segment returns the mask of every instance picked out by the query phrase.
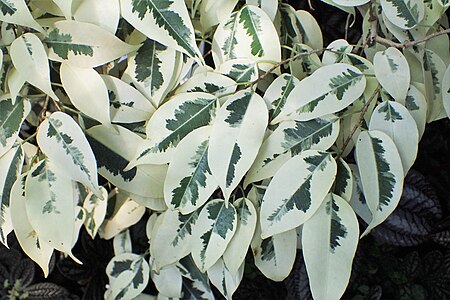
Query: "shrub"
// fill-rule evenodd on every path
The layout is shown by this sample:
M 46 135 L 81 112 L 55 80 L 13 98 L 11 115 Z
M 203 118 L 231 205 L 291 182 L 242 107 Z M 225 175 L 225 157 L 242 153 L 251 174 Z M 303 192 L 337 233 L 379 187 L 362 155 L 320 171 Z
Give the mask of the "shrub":
M 341 38 L 324 47 L 320 27 L 312 15 L 283 1 L 193 0 L 64 0 L 4 0 L 0 2 L 1 37 L 0 164 L 1 202 L 0 241 L 7 246 L 7 236 L 13 229 L 23 250 L 47 274 L 52 253 L 57 250 L 79 261 L 71 252 L 83 224 L 92 238 L 114 239 L 115 256 L 105 269 L 110 281 L 106 299 L 132 299 L 139 296 L 151 279 L 162 297 L 213 298 L 211 283 L 229 300 L 243 277 L 246 255 L 250 247 L 256 267 L 268 278 L 280 282 L 291 272 L 298 248 L 302 251 L 314 299 L 339 299 L 346 289 L 358 240 L 390 216 L 400 199 L 404 177 L 416 158 L 419 141 L 427 123 L 450 116 L 449 30 L 445 12 L 450 2 L 442 0 L 322 0 L 347 12 L 352 19 L 362 15 L 362 35 L 354 45 Z M 149 251 L 134 253 L 127 228 L 146 216 Z

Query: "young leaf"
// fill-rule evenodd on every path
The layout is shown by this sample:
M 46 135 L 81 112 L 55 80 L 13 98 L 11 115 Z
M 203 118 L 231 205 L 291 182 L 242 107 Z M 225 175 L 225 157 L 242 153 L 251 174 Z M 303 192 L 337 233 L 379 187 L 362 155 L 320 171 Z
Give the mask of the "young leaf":
M 198 212 L 196 211 L 188 215 L 183 215 L 179 212 L 168 209 L 160 215 L 157 218 L 152 231 L 152 240 L 150 244 L 150 254 L 153 259 L 152 268 L 157 271 L 163 267 L 167 266 L 176 262 L 190 253 L 192 248 L 192 238 L 193 230 L 198 218 Z
M 262 233 L 262 238 L 266 238 L 278 233 L 281 233 L 297 227 L 310 218 L 322 203 L 333 183 L 337 172 L 337 166 L 335 161 L 329 153 L 323 151 L 313 150 L 306 150 L 299 155 L 292 158 L 283 165 L 275 175 L 270 183 L 264 196 L 264 200 L 261 207 L 260 218 Z M 296 173 L 296 177 L 291 175 Z
M 94 239 L 96 235 L 98 230 L 103 222 L 105 218 L 107 210 L 108 196 L 108 192 L 104 187 L 100 187 L 100 191 L 102 196 L 101 198 L 97 197 L 93 192 L 89 193 L 84 202 L 83 207 L 85 211 L 86 217 L 84 224 L 89 235 Z
M 208 155 L 209 137 L 211 130 L 211 126 L 204 126 L 193 131 L 184 138 L 178 145 L 176 149 L 172 160 L 169 165 L 167 176 L 164 185 L 164 193 L 167 206 L 173 209 L 177 209 L 183 214 L 189 214 L 204 204 L 216 189 L 218 185 L 211 172 L 208 162 Z
M 131 253 L 125 253 L 113 257 L 106 267 L 106 273 L 109 279 L 111 293 L 107 298 L 107 300 L 117 300 L 132 299 L 140 294 L 145 288 L 149 280 L 150 269 L 148 264 L 144 257 Z
M 137 49 L 139 46 L 130 45 L 123 42 L 113 34 L 102 28 L 97 25 L 68 20 L 56 22 L 50 29 L 47 37 L 43 40 L 47 45 L 49 49 L 48 55 L 51 60 L 62 62 L 67 62 L 80 68 L 87 68 L 99 66 L 116 59 L 124 55 Z
M 138 91 L 130 85 L 115 77 L 107 75 L 100 75 L 104 82 L 108 91 L 110 111 L 111 115 L 111 121 L 119 123 L 131 123 L 145 121 L 149 120 L 155 109 L 152 104 Z
M 44 120 L 39 126 L 37 134 L 37 141 L 41 150 L 52 162 L 56 166 L 67 176 L 72 179 L 81 182 L 99 197 L 101 197 L 98 184 L 97 173 L 97 164 L 93 153 L 81 129 L 75 121 L 67 114 L 60 112 L 55 112 Z
M 25 183 L 26 199 L 25 204 L 27 213 L 30 223 L 40 238 L 54 248 L 70 255 L 72 246 L 75 222 L 74 197 L 72 182 L 70 178 L 56 171 L 59 169 L 48 160 L 43 160 L 38 163 L 30 170 Z
M 187 93 L 175 95 L 173 98 L 162 106 L 153 114 L 146 127 L 147 139 L 137 146 L 138 148 L 132 162 L 126 167 L 128 169 L 137 165 L 153 163 L 158 164 L 167 163 L 172 159 L 175 148 L 178 144 L 187 134 L 196 129 L 210 124 L 214 118 L 219 105 L 218 100 L 215 96 L 205 93 L 198 92 L 194 93 Z
M 417 155 L 419 138 L 419 135 L 416 124 L 413 118 L 406 108 L 402 104 L 391 101 L 384 101 L 377 106 L 374 111 L 370 120 L 369 129 L 372 130 L 378 130 L 385 133 L 394 141 L 402 162 L 404 173 L 405 175 L 413 164 Z
M 322 204 L 313 216 L 303 225 L 302 236 L 302 248 L 309 279 L 311 289 L 314 299 L 339 299 L 343 294 L 349 282 L 352 266 L 353 258 L 355 254 L 359 238 L 359 225 L 355 213 L 347 201 L 336 195 L 332 194 L 328 194 Z
M 49 264 L 53 251 L 53 247 L 48 244 L 45 239 L 40 238 L 30 223 L 28 215 L 26 213 L 25 183 L 26 175 L 22 175 L 16 180 L 11 189 L 11 201 L 10 203 L 11 219 L 15 234 L 20 245 L 24 252 L 41 267 L 45 277 L 47 277 L 49 273 Z
M 119 0 L 105 0 L 101 1 L 95 0 L 83 0 L 78 6 L 74 12 L 73 16 L 76 21 L 91 23 L 97 25 L 102 28 L 114 34 L 117 30 L 119 24 L 120 14 L 120 7 Z M 67 0 L 60 0 L 65 1 Z
M 374 57 L 374 68 L 376 77 L 380 84 L 395 100 L 401 102 L 405 101 L 406 96 L 410 85 L 410 71 L 408 63 L 406 59 L 400 51 L 393 47 L 391 47 L 382 52 L 377 52 Z
M 287 119 L 293 119 L 301 121 L 305 121 L 309 120 L 342 110 L 351 104 L 363 94 L 366 86 L 366 79 L 359 69 L 351 65 L 340 63 L 324 66 L 320 68 L 310 76 L 302 80 L 293 90 L 290 94 L 283 109 L 278 116 L 272 122 L 274 124 Z
M 0 99 L 0 157 L 2 156 L 12 148 L 15 142 L 18 137 L 21 126 L 25 119 L 31 111 L 31 106 L 29 101 L 24 99 L 19 99 L 16 101 L 12 101 L 7 95 L 3 95 Z
M 134 27 L 151 39 L 157 41 L 162 44 L 187 54 L 191 57 L 197 57 L 200 61 L 202 56 L 196 44 L 194 30 L 184 0 L 121 0 L 121 11 L 122 17 Z
M 193 230 L 192 245 L 192 250 L 191 254 L 195 263 L 202 273 L 204 272 L 217 262 L 217 260 L 221 257 L 236 231 L 237 219 L 235 207 L 230 204 L 227 208 L 225 201 L 220 199 L 216 199 L 208 202 L 201 211 L 196 224 Z
M 365 131 L 359 134 L 356 146 L 356 153 L 357 163 L 361 179 L 363 192 L 369 208 L 372 213 L 373 217 L 371 222 L 362 235 L 366 235 L 370 230 L 385 220 L 396 207 L 400 199 L 402 191 L 404 174 L 401 159 L 394 143 L 390 137 L 383 132 L 369 130 L 371 131 Z
M 257 156 L 245 178 L 245 185 L 267 178 L 272 177 L 279 169 L 279 168 L 291 158 L 308 149 L 328 150 L 335 142 L 339 132 L 339 119 L 332 117 L 330 118 L 319 118 L 308 121 L 285 121 L 280 123 L 273 133 L 266 138 L 260 149 Z
M 0 241 L 7 247 L 7 236 L 13 229 L 11 221 L 10 204 L 11 194 L 11 190 L 14 183 L 17 180 L 21 173 L 25 157 L 23 148 L 20 144 L 16 144 L 6 153 L 0 157 L 0 174 Z
M 34 33 L 26 33 L 17 38 L 11 45 L 10 52 L 12 61 L 17 71 L 20 75 L 22 79 L 27 81 L 31 84 L 35 86 L 54 99 L 58 101 L 58 98 L 51 88 L 50 77 L 50 71 L 48 63 L 48 59 L 46 51 L 40 39 Z
M 26 0 L 2 0 L 0 3 L 0 21 L 7 23 L 15 24 L 23 26 L 32 28 L 42 33 L 46 31 L 42 27 L 33 17 L 28 8 Z
M 257 218 L 257 212 L 252 202 L 249 199 L 241 198 L 232 204 L 237 210 L 237 227 L 234 235 L 223 255 L 223 260 L 229 273 L 233 276 L 238 273 L 239 269 L 243 264 L 256 228 Z
M 132 84 L 157 107 L 165 98 L 167 94 L 172 87 L 172 82 L 178 78 L 178 74 L 177 69 L 182 57 L 179 52 L 175 50 L 150 39 L 146 39 L 144 35 L 131 34 L 130 40 L 136 39 L 135 43 L 142 43 L 139 49 L 128 57 L 128 65 L 122 77 L 125 82 Z
M 111 126 L 110 108 L 109 105 L 108 91 L 106 86 L 100 75 L 94 69 L 88 68 L 80 68 L 67 63 L 62 63 L 60 69 L 60 75 L 63 86 L 73 105 L 83 113 L 88 116 L 98 121 L 106 126 Z
M 383 12 L 390 21 L 395 25 L 403 29 L 411 29 L 417 26 L 422 20 L 424 18 L 425 12 L 424 0 L 382 0 L 380 2 Z
M 239 92 L 230 97 L 223 105 L 218 113 L 212 129 L 208 151 L 208 162 L 213 175 L 216 179 L 224 194 L 225 199 L 227 202 L 231 194 L 250 167 L 256 156 L 263 139 L 268 120 L 268 114 L 266 105 L 261 97 L 252 91 L 248 89 Z
M 220 65 L 226 61 L 238 58 L 243 58 L 252 60 L 256 62 L 262 62 L 258 65 L 263 69 L 269 69 L 271 65 L 263 62 L 268 61 L 273 61 L 277 62 L 281 60 L 281 54 L 279 40 L 274 24 L 266 13 L 261 9 L 252 5 L 245 5 L 239 11 L 232 14 L 219 25 L 215 32 L 213 39 L 212 50 L 214 62 L 216 66 Z
M 20 92 L 22 89 L 26 82 L 26 81 L 22 75 L 22 74 L 18 72 L 14 66 L 11 66 L 8 72 L 7 77 L 6 79 L 8 88 L 10 92 L 10 97 L 12 100 L 13 105 L 15 104 L 17 100 L 20 96 Z
M 98 173 L 118 188 L 131 193 L 136 194 L 142 197 L 158 199 L 163 199 L 163 187 L 167 170 L 167 165 L 144 165 L 132 168 L 127 171 L 124 170 L 135 154 L 137 145 L 141 143 L 143 139 L 138 135 L 127 129 L 121 126 L 114 127 L 118 133 L 102 125 L 98 125 L 91 128 L 86 132 L 88 140 L 96 158 L 98 167 Z
M 236 272 L 231 272 L 226 265 L 223 259 L 219 257 L 219 260 L 212 266 L 207 270 L 208 277 L 213 285 L 218 289 L 223 296 L 229 300 L 232 300 L 232 295 L 237 289 L 243 278 L 244 272 L 244 262 Z

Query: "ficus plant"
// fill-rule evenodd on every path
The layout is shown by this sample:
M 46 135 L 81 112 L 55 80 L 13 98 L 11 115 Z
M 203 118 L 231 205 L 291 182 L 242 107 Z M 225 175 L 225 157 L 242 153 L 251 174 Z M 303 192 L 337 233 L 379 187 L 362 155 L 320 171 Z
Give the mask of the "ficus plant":
M 80 262 L 72 252 L 82 225 L 93 238 L 113 239 L 115 255 L 105 270 L 110 280 L 105 299 L 146 299 L 142 292 L 151 280 L 159 292 L 158 298 L 213 299 L 212 285 L 229 300 L 243 277 L 247 254 L 253 257 L 255 266 L 267 277 L 279 282 L 290 274 L 296 255 L 303 255 L 314 299 L 339 299 L 349 283 L 353 259 L 359 240 L 393 213 L 402 193 L 403 180 L 417 156 L 418 144 L 427 123 L 450 116 L 449 24 L 445 14 L 449 0 L 322 0 L 348 13 L 351 19 L 362 15 L 362 34 L 356 45 L 341 39 L 324 46 L 319 25 L 309 12 L 295 9 L 286 1 L 276 0 L 0 0 L 1 39 L 0 114 L 0 241 L 7 246 L 7 237 L 13 230 L 24 252 L 40 266 L 47 277 L 51 255 L 57 250 Z M 147 222 L 148 252 L 134 253 L 128 228 L 145 216 Z

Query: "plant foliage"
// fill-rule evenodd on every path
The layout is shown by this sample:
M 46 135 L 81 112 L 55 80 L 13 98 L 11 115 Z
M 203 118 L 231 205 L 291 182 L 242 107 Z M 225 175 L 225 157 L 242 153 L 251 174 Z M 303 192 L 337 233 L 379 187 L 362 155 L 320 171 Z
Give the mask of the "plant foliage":
M 420 210 L 411 203 L 400 203 L 406 174 L 416 159 L 419 141 L 428 122 L 450 117 L 450 58 L 446 10 L 450 3 L 442 0 L 322 0 L 350 14 L 362 16 L 362 34 L 354 45 L 342 39 L 323 45 L 321 28 L 312 15 L 281 0 L 250 1 L 188 0 L 134 0 L 76 1 L 0 0 L 1 35 L 0 40 L 0 242 L 7 246 L 9 233 L 14 232 L 24 252 L 48 275 L 50 259 L 55 250 L 65 253 L 76 263 L 82 263 L 73 251 L 83 225 L 90 237 L 114 240 L 114 256 L 105 267 L 109 287 L 103 296 L 107 299 L 147 299 L 143 291 L 152 281 L 162 298 L 212 299 L 213 287 L 229 300 L 243 279 L 249 248 L 256 267 L 268 278 L 282 282 L 293 268 L 296 255 L 303 256 L 312 296 L 316 299 L 340 299 L 348 286 L 359 239 L 372 232 L 400 245 L 415 245 L 431 232 L 427 215 L 435 202 L 426 190 L 405 185 L 406 193 L 419 193 L 418 203 L 426 207 Z M 144 251 L 133 244 L 127 229 L 141 220 L 147 224 Z M 51 293 L 66 293 L 60 287 L 23 284 L 20 289 L 40 299 Z M 396 228 L 395 218 L 414 219 L 404 228 Z

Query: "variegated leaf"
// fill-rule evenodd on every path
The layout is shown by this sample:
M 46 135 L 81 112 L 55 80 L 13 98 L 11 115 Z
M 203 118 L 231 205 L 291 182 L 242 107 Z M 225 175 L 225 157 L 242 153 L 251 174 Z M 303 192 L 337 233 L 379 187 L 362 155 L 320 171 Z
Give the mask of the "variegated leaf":
M 245 260 L 246 255 L 255 231 L 257 220 L 257 212 L 252 202 L 248 199 L 244 198 L 240 198 L 233 203 L 233 205 L 236 209 L 237 213 L 237 227 L 234 235 L 223 255 L 223 262 L 226 266 L 227 271 L 233 276 L 238 274 L 239 268 L 241 267 Z
M 235 272 L 230 271 L 222 258 L 218 258 L 220 259 L 212 266 L 207 270 L 208 277 L 213 285 L 217 288 L 224 297 L 229 300 L 232 300 L 232 295 L 237 289 L 243 278 L 244 272 L 244 263 L 241 264 L 240 268 Z
M 239 183 L 252 164 L 258 152 L 258 150 L 263 140 L 264 134 L 268 121 L 268 111 L 263 99 L 259 95 L 248 89 L 239 92 L 230 97 L 223 105 L 218 113 L 212 129 L 208 151 L 208 162 L 213 175 L 216 179 L 224 194 L 225 199 L 227 202 L 231 194 Z
M 107 75 L 101 75 L 108 91 L 111 120 L 112 122 L 121 123 L 129 123 L 147 121 L 151 116 L 155 110 L 154 106 L 138 91 L 130 85 L 127 84 L 123 81 L 115 77 Z
M 161 269 L 157 272 L 152 269 L 151 272 L 151 277 L 153 282 L 159 293 L 158 299 L 159 298 L 167 297 L 169 299 L 175 298 L 176 299 L 182 298 L 182 283 L 183 279 L 182 276 L 182 272 L 178 265 L 172 264 Z
M 252 5 L 245 5 L 238 11 L 233 13 L 218 26 L 213 37 L 212 51 L 214 62 L 216 66 L 220 65 L 226 61 L 239 58 L 250 59 L 258 63 L 259 67 L 263 69 L 268 69 L 272 66 L 264 62 L 271 61 L 277 62 L 281 60 L 281 54 L 278 36 L 274 25 L 271 20 L 264 11 L 257 7 Z
M 185 2 L 182 0 L 121 0 L 121 11 L 122 17 L 130 23 L 134 27 L 151 39 L 157 41 L 162 44 L 187 54 L 191 57 L 197 57 L 200 61 L 202 56 L 196 44 L 194 31 Z
M 371 223 L 372 216 L 363 192 L 362 189 L 362 184 L 361 179 L 358 168 L 357 164 L 350 164 L 349 166 L 352 172 L 353 176 L 354 186 L 351 197 L 350 204 L 357 215 L 367 224 Z
M 206 32 L 214 26 L 218 24 L 225 19 L 229 17 L 239 0 L 201 0 L 199 8 L 200 16 L 200 23 L 202 27 L 202 31 Z
M 132 84 L 144 95 L 150 100 L 155 107 L 159 106 L 163 101 L 172 87 L 172 82 L 178 79 L 178 73 L 177 69 L 183 56 L 175 50 L 153 40 L 149 39 L 135 31 L 130 38 L 130 42 L 137 43 L 142 43 L 137 51 L 132 53 L 128 58 L 128 65 L 122 77 L 125 82 Z
M 92 24 L 69 20 L 55 22 L 48 32 L 48 36 L 43 40 L 49 48 L 48 56 L 52 60 L 62 62 L 67 62 L 80 68 L 97 67 L 120 57 L 137 49 L 139 46 L 130 45 L 125 43 L 119 39 L 112 33 L 96 25 Z
M 44 120 L 39 126 L 37 134 L 37 141 L 41 150 L 52 162 L 56 166 L 67 176 L 72 179 L 80 182 L 85 185 L 99 197 L 101 197 L 98 184 L 97 173 L 97 164 L 93 153 L 86 138 L 78 124 L 67 114 L 60 112 L 55 112 Z
M 382 0 L 380 1 L 383 12 L 390 21 L 395 25 L 403 29 L 410 29 L 416 27 L 422 20 L 424 18 L 425 12 L 424 0 Z
M 0 21 L 7 23 L 15 24 L 23 26 L 32 28 L 42 33 L 45 32 L 41 25 L 37 22 L 30 12 L 28 8 L 26 0 L 2 0 L 0 3 Z
M 442 81 L 446 71 L 446 65 L 444 62 L 436 53 L 429 49 L 425 49 L 421 58 L 421 60 L 423 67 L 423 71 L 425 87 L 425 94 L 427 101 L 428 108 L 427 109 L 427 122 L 430 122 L 446 117 L 446 112 L 444 108 L 443 103 L 442 91 L 446 87 L 442 88 Z
M 26 200 L 25 202 L 26 210 L 30 223 L 38 236 L 54 248 L 70 255 L 72 246 L 75 222 L 74 193 L 71 179 L 65 175 L 57 171 L 59 168 L 54 165 L 48 160 L 43 160 L 38 163 L 30 170 L 26 180 L 25 189 Z
M 347 201 L 336 195 L 332 194 L 328 194 L 322 204 L 313 216 L 309 220 L 304 223 L 302 233 L 302 249 L 312 293 L 314 299 L 340 299 L 345 291 L 350 279 L 353 259 L 355 254 L 359 238 L 359 225 L 355 213 Z
M 98 173 L 120 189 L 136 194 L 143 197 L 158 199 L 163 199 L 163 187 L 165 178 L 167 171 L 167 165 L 144 165 L 132 168 L 125 172 L 125 167 L 129 164 L 136 152 L 136 146 L 144 141 L 140 136 L 121 126 L 114 126 L 116 132 L 102 125 L 98 125 L 87 130 L 87 138 L 96 158 L 98 167 Z
M 191 299 L 198 299 L 213 300 L 215 299 L 206 273 L 202 273 L 198 268 L 193 260 L 191 255 L 184 257 L 181 261 L 180 259 L 180 264 L 185 271 L 183 274 L 183 287 L 182 289 L 183 293 L 183 297 Z
M 231 205 L 226 206 L 225 200 L 217 199 L 208 202 L 201 211 L 193 231 L 192 244 L 192 249 L 191 254 L 197 267 L 203 272 L 207 271 L 221 257 L 232 238 L 236 230 L 237 218 L 235 207 Z
M 413 164 L 417 156 L 419 137 L 419 133 L 415 122 L 413 118 L 406 108 L 402 104 L 391 101 L 384 101 L 377 106 L 374 111 L 370 120 L 369 129 L 372 130 L 378 130 L 387 134 L 394 142 L 400 156 L 402 162 L 404 174 L 406 174 Z
M 360 6 L 370 1 L 371 0 L 333 0 L 331 1 L 337 4 L 345 7 L 354 6 Z
M 348 202 L 350 201 L 352 195 L 353 189 L 353 180 L 352 171 L 347 163 L 341 157 L 337 162 L 337 172 L 333 192 L 335 194 Z
M 140 294 L 145 288 L 149 280 L 150 269 L 148 264 L 144 257 L 133 253 L 125 253 L 113 257 L 106 267 L 106 273 L 109 279 L 111 293 L 108 295 L 107 300 L 119 300 L 132 299 Z
M 58 7 L 64 15 L 67 20 L 71 20 L 72 18 L 72 10 L 73 0 L 52 0 Z
M 120 7 L 119 0 L 82 0 L 74 12 L 73 17 L 76 21 L 91 23 L 97 25 L 102 28 L 114 34 L 118 28 L 120 16 Z M 63 1 L 68 1 L 66 0 L 60 0 Z
M 353 50 L 353 46 L 349 45 L 349 43 L 344 39 L 339 39 L 332 42 L 328 45 L 326 49 L 330 50 L 323 53 L 322 60 L 323 65 L 328 65 L 341 62 L 345 56 Z
M 302 224 L 310 218 L 319 207 L 332 185 L 336 176 L 337 168 L 336 162 L 329 153 L 317 150 L 306 150 L 299 155 L 292 158 L 285 163 L 275 175 L 269 185 L 265 194 L 263 203 L 261 207 L 260 218 L 262 234 L 262 238 L 266 238 L 278 233 L 281 233 L 295 228 Z M 296 177 L 291 175 L 296 173 Z
M 359 69 L 351 65 L 340 63 L 321 67 L 310 76 L 302 80 L 293 90 L 290 94 L 283 109 L 278 116 L 274 119 L 272 123 L 277 123 L 283 120 L 290 119 L 305 121 L 309 120 L 339 111 L 350 105 L 362 95 L 366 86 L 366 79 Z
M 256 267 L 268 278 L 274 281 L 282 281 L 290 274 L 294 264 L 296 255 L 297 239 L 297 234 L 295 229 L 289 230 L 272 236 L 265 239 L 261 239 L 261 230 L 259 224 L 256 229 L 255 234 L 251 243 L 252 252 L 254 257 Z
M 127 229 L 125 230 L 124 230 L 118 234 L 113 238 L 113 242 L 114 254 L 117 255 L 125 253 L 132 253 L 132 242 L 131 238 L 130 231 L 131 230 Z
M 11 192 L 13 185 L 20 176 L 25 157 L 23 147 L 19 144 L 15 144 L 10 150 L 0 157 L 0 232 L 0 241 L 7 247 L 7 236 L 13 229 L 11 219 L 10 204 L 12 195 Z
M 246 84 L 250 83 L 254 81 L 258 78 L 258 69 L 257 65 L 253 60 L 245 59 L 234 59 L 225 62 L 219 66 L 219 72 L 227 76 L 233 80 L 237 83 Z
M 397 101 L 402 102 L 405 100 L 410 84 L 410 71 L 408 63 L 406 59 L 400 51 L 393 47 L 391 47 L 382 52 L 377 52 L 374 57 L 374 66 L 376 78 L 384 89 Z
M 276 0 L 270 0 L 266 1 L 258 0 L 246 0 L 247 5 L 253 5 L 258 7 L 262 9 L 269 17 L 272 21 L 274 21 L 278 8 L 278 1 Z
M 41 267 L 45 277 L 47 277 L 49 273 L 49 267 L 50 259 L 53 253 L 53 247 L 47 243 L 45 239 L 39 237 L 30 222 L 26 211 L 25 184 L 26 175 L 22 175 L 16 180 L 11 189 L 11 200 L 10 205 L 11 215 L 11 219 L 15 234 L 22 249 L 27 255 Z
M 281 42 L 282 45 L 292 46 L 297 43 L 304 44 L 314 49 L 323 49 L 323 39 L 321 30 L 315 18 L 308 12 L 304 10 L 295 10 L 291 5 L 284 3 L 280 3 L 280 14 L 282 21 L 282 27 L 284 31 Z
M 313 73 L 323 65 L 317 53 L 314 52 L 314 49 L 305 44 L 294 44 L 293 47 L 296 53 L 305 53 L 297 59 L 289 63 L 290 73 L 300 80 L 305 78 L 305 77 L 309 76 Z
M 215 96 L 205 93 L 198 92 L 194 93 L 189 93 L 177 94 L 169 101 L 162 106 L 153 114 L 146 127 L 147 139 L 137 145 L 136 155 L 126 169 L 139 165 L 152 163 L 157 164 L 167 163 L 172 159 L 175 148 L 178 144 L 187 134 L 196 129 L 210 124 L 213 120 L 219 105 L 218 100 Z
M 252 166 L 245 177 L 245 185 L 267 178 L 274 176 L 281 166 L 291 158 L 299 154 L 303 151 L 310 149 L 326 150 L 332 146 L 336 140 L 339 132 L 339 120 L 333 116 L 328 118 L 319 118 L 308 121 L 285 121 L 279 124 L 273 133 L 266 138 Z
M 176 149 L 172 160 L 169 165 L 167 176 L 164 185 L 164 189 L 165 201 L 168 207 L 179 210 L 183 214 L 187 214 L 192 212 L 204 204 L 211 195 L 217 189 L 218 185 L 211 172 L 208 162 L 208 157 L 209 137 L 211 130 L 211 126 L 204 126 L 193 131 L 186 136 L 178 145 Z
M 20 93 L 26 82 L 26 81 L 22 75 L 22 74 L 17 71 L 14 66 L 11 66 L 8 71 L 7 75 L 5 79 L 10 93 L 10 97 L 13 101 L 12 100 L 13 105 L 15 104 L 17 100 L 20 96 Z
M 396 207 L 400 199 L 402 191 L 404 174 L 400 156 L 394 143 L 390 137 L 383 132 L 370 130 L 359 134 L 356 146 L 356 153 L 357 163 L 361 179 L 363 192 L 369 208 L 372 213 L 373 217 L 370 224 L 362 235 L 366 234 L 386 219 Z
M 93 68 L 82 68 L 66 63 L 62 63 L 60 69 L 60 76 L 62 84 L 72 104 L 83 113 L 89 117 L 102 123 L 103 125 L 111 127 L 110 105 L 108 95 L 108 90 L 101 76 Z
M 29 101 L 24 99 L 18 99 L 17 101 L 13 101 L 7 95 L 3 95 L 0 99 L 0 157 L 1 157 L 12 148 L 14 144 L 18 137 L 21 126 L 25 119 L 31 111 L 31 106 Z
M 192 240 L 193 230 L 198 218 L 198 212 L 196 211 L 188 215 L 183 215 L 177 211 L 173 211 L 169 209 L 164 212 L 157 218 L 152 231 L 152 240 L 150 244 L 150 253 L 153 260 L 152 269 L 158 270 L 164 267 L 174 263 L 181 259 L 190 253 L 192 248 Z
M 54 99 L 58 101 L 58 98 L 51 88 L 50 77 L 50 70 L 46 51 L 40 39 L 34 33 L 26 33 L 17 38 L 11 45 L 10 51 L 11 59 L 17 71 L 22 79 L 27 81 L 31 84 L 35 86 Z
M 97 233 L 97 232 L 104 220 L 107 212 L 108 194 L 107 190 L 103 187 L 100 187 L 100 191 L 102 196 L 101 199 L 94 194 L 92 192 L 88 194 L 83 204 L 84 209 L 86 214 L 86 218 L 84 222 L 85 227 L 90 236 L 94 239 Z
M 268 106 L 269 112 L 269 121 L 272 121 L 280 112 L 283 108 L 286 102 L 287 98 L 291 92 L 300 81 L 294 76 L 289 74 L 283 74 L 276 78 L 269 86 L 264 94 L 263 98 Z
M 205 72 L 200 72 L 196 74 L 191 77 L 180 86 L 174 93 L 197 92 L 203 92 L 215 95 L 215 96 L 219 97 L 231 94 L 235 92 L 237 87 L 236 82 L 232 79 L 222 74 L 218 73 L 214 71 L 209 71 Z
M 446 70 L 443 77 L 442 81 L 441 90 L 442 88 L 441 94 L 442 92 L 443 104 L 444 108 L 448 116 L 450 117 L 450 65 Z
M 111 216 L 106 219 L 99 230 L 99 236 L 104 239 L 111 239 L 122 231 L 137 223 L 141 219 L 145 212 L 146 208 L 138 204 L 127 196 L 122 193 L 119 193 L 109 198 L 116 198 L 109 201 L 115 200 L 114 205 L 114 210 Z

